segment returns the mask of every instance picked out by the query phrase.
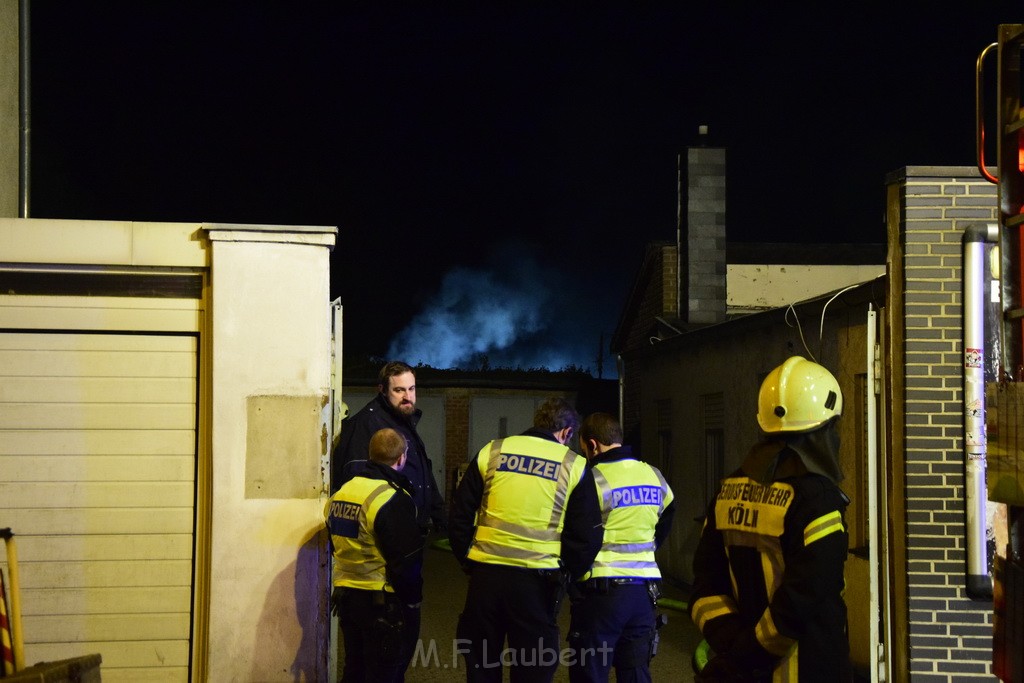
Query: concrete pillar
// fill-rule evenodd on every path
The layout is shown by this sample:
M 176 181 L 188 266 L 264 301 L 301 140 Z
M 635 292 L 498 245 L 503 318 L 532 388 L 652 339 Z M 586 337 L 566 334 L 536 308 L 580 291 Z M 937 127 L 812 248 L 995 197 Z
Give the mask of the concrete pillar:
M 327 681 L 328 557 L 323 512 L 328 492 L 330 353 L 329 252 L 334 243 L 334 229 L 205 225 L 212 245 L 212 423 L 212 533 L 207 681 Z

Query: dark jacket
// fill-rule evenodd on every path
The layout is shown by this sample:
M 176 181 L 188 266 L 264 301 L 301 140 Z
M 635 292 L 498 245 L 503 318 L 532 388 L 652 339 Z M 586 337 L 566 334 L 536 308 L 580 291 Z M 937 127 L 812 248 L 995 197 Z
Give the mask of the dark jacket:
M 422 554 L 425 538 L 416 519 L 416 511 L 411 497 L 412 485 L 403 474 L 376 462 L 368 461 L 358 476 L 370 479 L 387 481 L 397 489 L 402 489 L 380 508 L 375 518 L 373 531 L 379 551 L 385 562 L 385 572 L 387 581 L 404 604 L 410 605 L 422 602 Z
M 349 478 L 358 472 L 368 457 L 370 438 L 380 429 L 391 428 L 403 435 L 408 443 L 407 462 L 401 473 L 413 484 L 412 497 L 418 512 L 417 517 L 421 526 L 426 528 L 432 520 L 435 527 L 443 529 L 446 521 L 443 510 L 443 503 L 424 444 L 415 428 L 423 412 L 418 409 L 408 418 L 393 411 L 384 396 L 379 393 L 357 413 L 342 422 L 340 440 L 332 456 L 331 473 L 331 493 L 335 492 Z
M 570 495 L 567 505 L 566 520 L 562 535 L 562 560 L 570 576 L 574 580 L 583 575 L 590 569 L 603 543 L 603 528 L 600 501 L 592 470 L 593 465 L 627 459 L 635 459 L 629 446 L 622 446 L 605 452 L 588 461 L 588 467 L 579 484 Z M 675 511 L 674 499 L 661 514 L 654 531 L 655 546 L 659 548 L 669 533 Z

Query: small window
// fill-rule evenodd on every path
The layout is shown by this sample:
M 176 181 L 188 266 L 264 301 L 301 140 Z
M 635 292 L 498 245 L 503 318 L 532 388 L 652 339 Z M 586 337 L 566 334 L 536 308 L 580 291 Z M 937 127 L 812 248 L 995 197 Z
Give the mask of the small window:
M 659 468 L 667 481 L 671 483 L 672 455 L 672 434 L 671 430 L 658 431 L 659 453 Z
M 702 464 L 703 474 L 703 506 L 705 510 L 716 494 L 724 477 L 725 442 L 724 417 L 724 395 L 720 393 L 702 395 L 700 399 L 701 411 L 704 439 L 704 456 Z
M 661 471 L 666 480 L 671 484 L 671 474 L 673 457 L 672 450 L 673 439 L 672 434 L 672 399 L 664 399 L 656 402 L 657 418 L 658 452 L 658 461 L 657 466 Z
M 706 429 L 704 435 L 704 462 L 705 466 L 704 495 L 703 503 L 705 510 L 720 488 L 721 482 L 725 475 L 724 470 L 724 430 L 719 428 Z

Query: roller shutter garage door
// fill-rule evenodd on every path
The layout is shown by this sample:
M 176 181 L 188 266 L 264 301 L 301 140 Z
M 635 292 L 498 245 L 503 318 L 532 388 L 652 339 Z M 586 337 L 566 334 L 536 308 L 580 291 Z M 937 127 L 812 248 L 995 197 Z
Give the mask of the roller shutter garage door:
M 187 681 L 189 676 L 196 459 L 197 337 L 190 334 L 0 333 L 0 527 L 12 527 L 17 545 L 26 665 L 101 653 L 103 681 Z

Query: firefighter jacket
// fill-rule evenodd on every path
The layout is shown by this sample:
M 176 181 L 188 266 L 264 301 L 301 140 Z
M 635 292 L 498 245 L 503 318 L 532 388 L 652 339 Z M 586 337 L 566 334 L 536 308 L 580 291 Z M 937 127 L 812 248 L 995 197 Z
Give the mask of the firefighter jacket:
M 763 484 L 742 468 L 725 479 L 709 509 L 694 559 L 694 583 L 690 603 L 691 616 L 713 651 L 739 670 L 764 672 L 751 680 L 794 681 L 847 681 L 850 671 L 843 570 L 849 539 L 843 517 L 848 500 L 832 480 L 804 469 L 796 453 L 779 441 L 754 447 L 747 461 L 758 460 L 766 447 L 779 452 L 779 476 Z
M 492 441 L 483 447 L 469 466 L 454 497 L 449 525 L 449 538 L 453 552 L 459 560 L 538 569 L 558 569 L 567 499 L 579 483 L 585 469 L 585 459 L 554 439 L 551 434 L 538 430 L 529 430 L 525 434 Z
M 345 483 L 326 505 L 325 516 L 334 556 L 333 586 L 396 593 L 405 604 L 416 604 L 422 601 L 422 584 L 421 569 L 424 538 L 416 519 L 416 510 L 409 492 L 410 484 L 399 472 L 375 462 L 368 462 L 362 473 Z
M 412 483 L 411 495 L 416 506 L 420 526 L 427 528 L 431 522 L 438 528 L 444 528 L 443 500 L 440 495 L 425 446 L 417 431 L 417 425 L 423 413 L 418 408 L 409 418 L 393 410 L 385 397 L 379 393 L 354 415 L 342 422 L 340 438 L 332 457 L 331 492 L 336 491 L 346 481 L 361 470 L 368 457 L 370 438 L 380 429 L 393 428 L 406 438 L 408 446 L 407 462 L 401 473 Z

